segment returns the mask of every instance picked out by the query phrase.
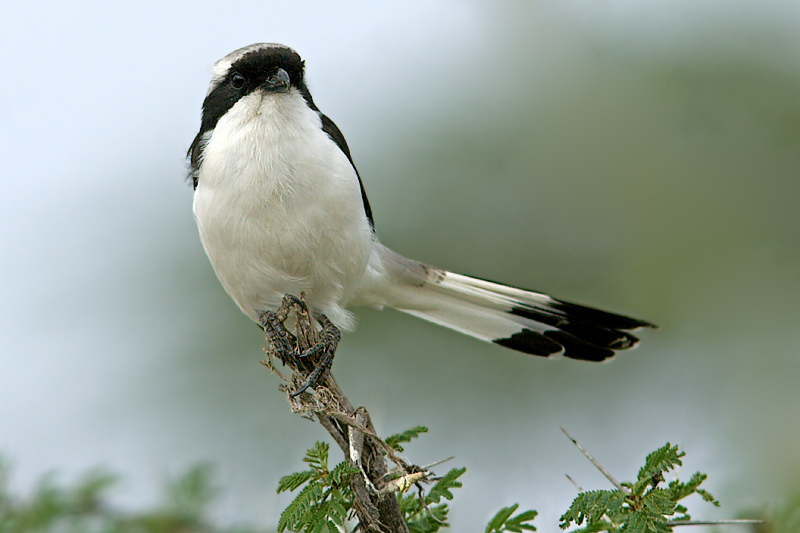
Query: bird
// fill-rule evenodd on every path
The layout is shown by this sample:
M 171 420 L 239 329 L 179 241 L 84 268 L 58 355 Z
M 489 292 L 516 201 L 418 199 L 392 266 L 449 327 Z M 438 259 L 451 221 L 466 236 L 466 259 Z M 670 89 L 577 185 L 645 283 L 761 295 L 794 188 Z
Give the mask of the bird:
M 317 108 L 306 82 L 304 61 L 294 49 L 277 43 L 256 43 L 231 52 L 212 66 L 212 78 L 202 105 L 201 126 L 188 151 L 189 179 L 194 188 L 193 210 L 201 241 L 220 283 L 242 311 L 266 330 L 271 343 L 286 352 L 291 348 L 280 331 L 281 313 L 301 292 L 324 334 L 316 353 L 328 353 L 327 368 L 318 367 L 304 388 L 316 386 L 329 369 L 340 331 L 355 329 L 351 306 L 389 307 L 497 345 L 530 355 L 600 362 L 636 345 L 639 339 L 630 331 L 656 327 L 650 322 L 557 299 L 546 294 L 443 270 L 402 256 L 381 244 L 376 234 L 373 213 L 346 140 L 336 124 Z

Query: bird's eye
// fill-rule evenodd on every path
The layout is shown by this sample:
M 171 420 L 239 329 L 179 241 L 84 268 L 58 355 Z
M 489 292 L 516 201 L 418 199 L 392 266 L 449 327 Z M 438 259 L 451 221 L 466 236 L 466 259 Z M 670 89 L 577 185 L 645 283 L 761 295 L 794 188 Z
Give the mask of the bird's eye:
M 238 90 L 243 88 L 245 85 L 247 80 L 244 76 L 238 73 L 234 73 L 231 78 L 230 83 L 233 88 Z

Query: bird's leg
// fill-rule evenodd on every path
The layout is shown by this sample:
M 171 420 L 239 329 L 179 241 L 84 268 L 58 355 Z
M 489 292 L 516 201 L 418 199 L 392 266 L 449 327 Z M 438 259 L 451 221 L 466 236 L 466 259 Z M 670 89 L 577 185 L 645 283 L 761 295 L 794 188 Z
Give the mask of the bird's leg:
M 320 340 L 315 344 L 297 356 L 299 360 L 316 360 L 313 368 L 307 376 L 303 386 L 290 396 L 295 397 L 306 391 L 310 387 L 315 387 L 326 380 L 330 373 L 336 348 L 341 336 L 339 329 L 323 314 L 317 312 L 316 317 L 322 327 L 321 336 Z
M 322 327 L 321 331 L 317 333 L 311 321 L 311 314 L 304 299 L 287 294 L 283 299 L 281 306 L 277 311 L 265 311 L 260 316 L 260 324 L 266 333 L 273 350 L 284 364 L 289 364 L 293 370 L 307 375 L 303 385 L 290 396 L 296 397 L 311 387 L 315 387 L 324 382 L 329 375 L 336 349 L 341 336 L 339 329 L 323 314 L 317 312 L 313 315 Z M 285 322 L 293 308 L 298 316 L 297 337 L 286 329 Z M 320 340 L 309 346 L 318 335 Z
M 305 304 L 300 299 L 288 294 L 284 296 L 281 307 L 275 312 L 268 311 L 263 312 L 260 316 L 260 324 L 266 333 L 272 347 L 279 357 L 284 365 L 290 361 L 297 364 L 297 349 L 296 351 L 297 339 L 293 334 L 287 330 L 284 324 L 288 317 L 289 313 L 293 307 L 305 308 Z

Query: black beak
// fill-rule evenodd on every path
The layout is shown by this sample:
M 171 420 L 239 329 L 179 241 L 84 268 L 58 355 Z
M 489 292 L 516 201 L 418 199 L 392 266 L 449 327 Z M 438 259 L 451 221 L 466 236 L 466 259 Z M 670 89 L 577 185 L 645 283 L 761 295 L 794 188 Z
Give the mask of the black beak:
M 291 84 L 289 74 L 283 69 L 279 68 L 275 74 L 266 80 L 264 84 L 265 88 L 269 91 L 282 93 L 288 91 Z

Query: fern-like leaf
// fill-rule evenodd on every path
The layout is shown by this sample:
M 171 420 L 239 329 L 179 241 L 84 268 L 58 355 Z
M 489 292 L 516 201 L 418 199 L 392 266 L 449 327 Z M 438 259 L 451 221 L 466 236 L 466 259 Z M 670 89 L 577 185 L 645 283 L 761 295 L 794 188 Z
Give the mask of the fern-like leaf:
M 322 497 L 322 487 L 317 483 L 311 483 L 302 489 L 294 499 L 281 514 L 278 525 L 278 532 L 281 533 L 287 529 L 294 531 L 298 531 L 307 524 L 311 514 L 315 510 L 315 505 Z
M 436 533 L 443 527 L 449 527 L 447 520 L 449 510 L 447 504 L 441 504 L 428 507 L 428 510 L 420 509 L 420 511 L 411 516 L 406 518 L 410 533 Z
M 277 491 L 279 493 L 286 491 L 293 491 L 306 482 L 318 476 L 317 472 L 314 470 L 308 470 L 304 471 L 298 472 L 282 477 L 279 481 Z
M 318 441 L 306 452 L 306 456 L 302 459 L 313 468 L 320 471 L 327 471 L 328 465 L 329 444 Z
M 666 445 L 651 453 L 647 457 L 644 466 L 640 469 L 637 477 L 639 481 L 652 480 L 654 476 L 658 476 L 664 472 L 668 471 L 682 464 L 681 458 L 685 456 L 685 452 L 678 452 L 678 446 L 671 446 L 669 442 Z
M 695 492 L 701 496 L 703 500 L 710 503 L 716 507 L 720 507 L 720 502 L 713 497 L 709 492 L 704 489 L 697 489 Z
M 519 506 L 516 503 L 511 506 L 503 508 L 491 519 L 485 530 L 485 533 L 499 533 L 503 532 L 520 533 L 523 531 L 536 531 L 536 529 L 530 522 L 536 517 L 538 513 L 532 510 L 525 511 L 514 516 L 512 516 Z
M 501 531 L 501 528 L 505 523 L 513 514 L 515 512 L 519 505 L 515 503 L 511 506 L 500 509 L 490 521 L 485 529 L 485 533 L 489 533 Z
M 421 433 L 425 433 L 429 431 L 427 427 L 421 426 L 416 426 L 398 434 L 392 435 L 384 441 L 395 450 L 402 453 L 405 449 L 399 444 L 409 442 L 413 439 L 418 437 Z
M 456 480 L 466 472 L 466 468 L 453 468 L 433 486 L 426 497 L 426 504 L 432 504 L 439 503 L 442 498 L 449 500 L 453 500 L 453 495 L 449 489 L 462 487 L 462 483 Z
M 351 465 L 348 461 L 343 461 L 336 465 L 330 473 L 330 481 L 333 486 L 341 486 L 347 484 L 349 476 L 360 473 L 360 469 Z
M 560 518 L 560 525 L 561 529 L 567 529 L 573 522 L 577 525 L 582 525 L 585 521 L 588 525 L 601 520 L 605 514 L 617 514 L 625 501 L 625 493 L 615 490 L 598 490 L 592 491 L 582 492 L 575 498 L 570 507 Z
M 654 489 L 646 494 L 642 500 L 641 503 L 647 514 L 654 517 L 654 521 L 664 525 L 667 521 L 667 517 L 675 514 L 677 504 L 674 500 L 670 499 L 666 490 Z

